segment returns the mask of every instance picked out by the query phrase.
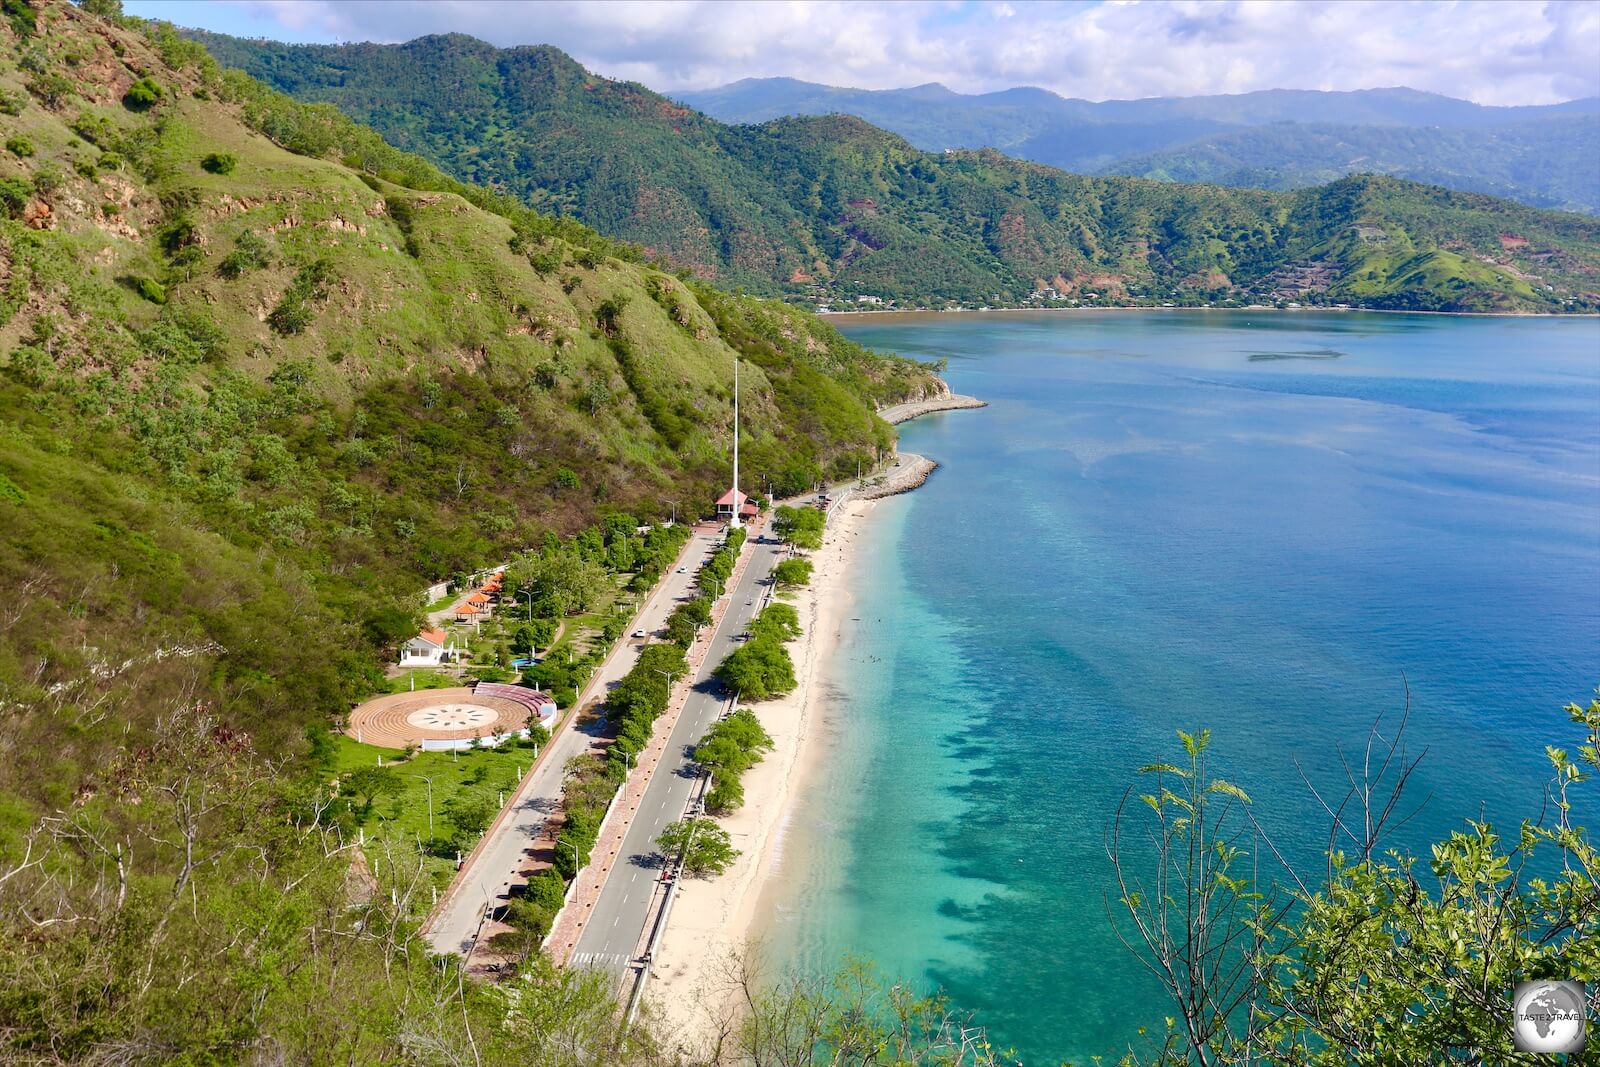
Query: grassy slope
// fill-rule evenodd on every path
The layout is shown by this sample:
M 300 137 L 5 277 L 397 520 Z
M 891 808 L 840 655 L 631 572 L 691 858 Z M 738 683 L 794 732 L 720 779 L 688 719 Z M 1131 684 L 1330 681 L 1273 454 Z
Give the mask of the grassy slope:
M 580 229 L 541 234 L 539 219 L 484 210 L 478 193 L 387 155 L 367 174 L 339 162 L 339 137 L 323 157 L 291 153 L 250 128 L 294 110 L 165 44 L 176 69 L 138 32 L 50 4 L 32 37 L 0 24 L 0 87 L 25 102 L 17 116 L 0 116 L 0 135 L 30 142 L 33 153 L 0 155 L 0 176 L 29 191 L 0 225 L 6 272 L 0 315 L 0 526 L 0 578 L 13 593 L 0 642 L 0 699 L 19 709 L 0 730 L 0 787 L 60 804 L 126 729 L 146 729 L 169 703 L 198 695 L 275 751 L 376 683 L 373 671 L 414 614 L 413 590 L 434 579 L 623 509 L 648 517 L 707 499 L 724 476 L 733 359 L 745 358 L 746 468 L 754 478 L 804 479 L 887 449 L 893 436 L 871 407 L 935 387 L 925 368 L 868 354 L 816 320 L 783 306 L 701 290 Z M 306 269 L 320 262 L 327 274 L 302 330 L 285 334 L 267 320 Z M 130 111 L 121 98 L 141 74 L 164 88 L 154 109 Z M 232 276 L 221 266 L 242 241 L 259 240 L 266 262 Z M 60 71 L 76 89 L 49 104 L 25 87 Z M 200 162 L 215 152 L 235 157 L 230 174 L 209 173 Z M 19 216 L 49 206 L 50 228 L 32 229 Z M 394 183 L 421 173 L 424 189 Z M 602 328 L 600 308 L 621 308 Z
M 893 440 L 871 405 L 937 387 L 926 367 L 874 357 L 795 310 L 695 288 L 583 228 L 538 218 L 409 160 L 338 116 L 309 110 L 218 72 L 177 42 L 58 3 L 0 9 L 0 276 L 0 760 L 0 1059 L 7 1063 L 654 1063 L 620 1027 L 609 988 L 530 959 L 515 1002 L 432 961 L 411 930 L 451 862 L 368 849 L 385 891 L 365 895 L 353 859 L 360 818 L 329 786 L 362 755 L 311 731 L 383 681 L 376 668 L 414 624 L 424 582 L 605 517 L 664 515 L 669 495 L 687 512 L 722 480 L 732 360 L 746 359 L 747 447 L 775 478 L 855 463 Z M 462 792 L 489 801 L 516 776 L 517 755 L 485 753 L 439 765 L 436 805 Z M 414 778 L 363 818 L 383 843 L 419 834 Z M 122 100 L 139 77 L 162 87 L 155 107 L 132 110 Z M 234 157 L 230 174 L 201 166 L 215 153 Z
M 295 46 L 200 35 L 223 58 L 307 99 L 331 101 L 458 174 L 495 182 L 534 203 L 556 206 L 609 234 L 634 240 L 697 272 L 772 291 L 807 291 L 820 284 L 846 296 L 869 293 L 911 302 L 1019 300 L 1043 282 L 1076 292 L 1140 289 L 1148 296 L 1192 301 L 1270 291 L 1273 273 L 1337 227 L 1349 233 L 1377 225 L 1424 251 L 1453 251 L 1476 264 L 1462 274 L 1394 269 L 1373 281 L 1369 256 L 1337 263 L 1351 273 L 1324 298 L 1426 308 L 1556 310 L 1600 301 L 1600 224 L 1477 196 L 1359 176 L 1294 194 L 1077 176 L 987 152 L 926 153 L 859 120 L 835 116 L 781 119 L 758 126 L 724 126 L 635 84 L 597 78 L 549 46 L 499 50 L 461 35 L 423 38 L 405 45 Z M 1350 208 L 1341 216 L 1307 212 L 1331 202 Z M 1528 246 L 1501 247 L 1501 232 L 1527 238 Z M 1519 275 L 1539 276 L 1539 287 L 1522 284 Z

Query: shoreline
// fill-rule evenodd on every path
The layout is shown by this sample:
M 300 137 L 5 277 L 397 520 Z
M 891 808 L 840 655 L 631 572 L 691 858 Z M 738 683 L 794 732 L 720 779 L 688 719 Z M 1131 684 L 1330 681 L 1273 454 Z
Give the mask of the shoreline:
M 892 462 L 860 487 L 846 490 L 825 525 L 823 545 L 811 555 L 813 578 L 790 599 L 802 621 L 802 634 L 790 645 L 798 685 L 788 696 L 751 706 L 773 739 L 773 750 L 745 776 L 745 805 L 721 822 L 739 855 L 723 876 L 683 880 L 670 919 L 657 944 L 644 1005 L 683 1056 L 705 1058 L 742 1010 L 729 979 L 729 966 L 760 939 L 782 863 L 784 842 L 798 802 L 838 733 L 827 730 L 833 697 L 824 672 L 838 650 L 842 624 L 854 606 L 854 542 L 881 499 L 914 491 L 926 482 L 940 464 L 922 455 L 895 451 Z M 938 411 L 985 407 L 987 401 L 946 391 L 941 395 L 884 409 L 877 414 L 896 425 Z
M 842 503 L 829 523 L 822 547 L 809 557 L 814 565 L 812 581 L 790 601 L 800 614 L 805 631 L 790 647 L 799 685 L 787 697 L 750 705 L 774 739 L 774 749 L 745 776 L 746 800 L 738 812 L 720 821 L 741 853 L 723 876 L 684 880 L 669 923 L 658 944 L 645 1003 L 682 1052 L 702 1056 L 715 1036 L 738 1011 L 725 978 L 725 962 L 744 950 L 769 910 L 765 903 L 782 863 L 784 839 L 799 797 L 815 775 L 829 739 L 825 729 L 830 698 L 822 671 L 837 649 L 841 623 L 854 601 L 848 576 L 854 563 L 853 543 L 875 506 L 873 499 L 853 498 Z M 922 481 L 936 463 L 903 453 L 901 462 Z M 916 488 L 897 479 L 898 493 Z
M 872 316 L 929 316 L 1019 314 L 1070 314 L 1110 312 L 1244 313 L 1301 314 L 1311 312 L 1342 314 L 1414 315 L 1519 319 L 1600 319 L 1600 312 L 1548 312 L 1516 311 L 1494 312 L 1413 310 L 1346 307 L 1304 306 L 1295 308 L 1259 307 L 1223 307 L 1111 305 L 1106 306 L 1054 307 L 1009 307 L 954 309 L 905 308 L 817 312 L 824 321 Z

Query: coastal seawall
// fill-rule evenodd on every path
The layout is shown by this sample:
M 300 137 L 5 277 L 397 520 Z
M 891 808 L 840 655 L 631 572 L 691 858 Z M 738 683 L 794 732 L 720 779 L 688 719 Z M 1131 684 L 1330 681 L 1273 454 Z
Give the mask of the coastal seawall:
M 972 396 L 950 393 L 941 395 L 891 406 L 878 411 L 878 415 L 891 424 L 899 424 L 921 416 L 941 411 L 987 407 L 987 402 Z
M 867 501 L 880 499 L 910 492 L 924 484 L 938 466 L 937 462 L 917 454 L 896 452 L 892 465 L 882 474 L 867 481 L 865 485 L 852 493 L 853 499 Z

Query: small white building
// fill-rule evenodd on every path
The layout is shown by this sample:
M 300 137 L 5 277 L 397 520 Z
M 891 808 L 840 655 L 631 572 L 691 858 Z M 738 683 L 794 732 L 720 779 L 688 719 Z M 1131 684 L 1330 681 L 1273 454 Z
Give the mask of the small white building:
M 458 652 L 453 637 L 441 629 L 423 631 L 403 644 L 400 650 L 399 666 L 406 667 L 436 666 L 454 660 Z

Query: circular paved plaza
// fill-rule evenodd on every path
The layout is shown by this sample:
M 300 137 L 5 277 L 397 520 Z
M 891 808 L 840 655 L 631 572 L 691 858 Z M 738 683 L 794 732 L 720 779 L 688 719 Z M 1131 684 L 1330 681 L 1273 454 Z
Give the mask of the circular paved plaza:
M 511 700 L 473 693 L 469 688 L 450 688 L 387 695 L 364 703 L 350 713 L 345 733 L 365 743 L 397 749 L 431 740 L 454 740 L 499 734 L 523 729 L 528 725 L 529 709 Z

